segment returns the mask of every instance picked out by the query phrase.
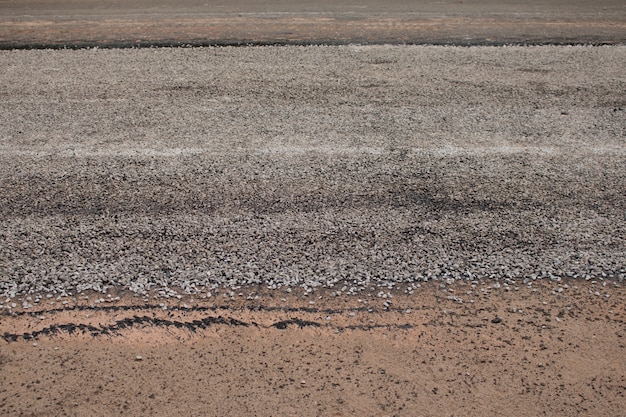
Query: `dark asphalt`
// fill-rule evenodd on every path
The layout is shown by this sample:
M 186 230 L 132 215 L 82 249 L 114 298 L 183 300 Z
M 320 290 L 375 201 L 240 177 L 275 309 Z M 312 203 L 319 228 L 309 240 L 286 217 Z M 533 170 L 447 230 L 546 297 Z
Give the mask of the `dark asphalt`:
M 262 1 L 135 0 L 120 1 L 73 0 L 0 0 L 0 49 L 18 48 L 113 47 L 186 45 L 309 44 L 444 44 L 467 45 L 538 44 L 626 44 L 626 4 L 623 0 L 573 1 L 456 0 L 452 1 L 350 0 L 311 2 L 302 0 Z

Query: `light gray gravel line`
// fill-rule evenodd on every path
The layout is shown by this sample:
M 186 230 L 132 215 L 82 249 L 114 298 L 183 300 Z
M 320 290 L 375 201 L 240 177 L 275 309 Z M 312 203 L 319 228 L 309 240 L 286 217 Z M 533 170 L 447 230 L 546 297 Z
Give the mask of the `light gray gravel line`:
M 541 278 L 625 279 L 626 268 L 626 47 L 502 47 L 346 46 L 47 51 L 0 51 L 0 300 L 26 294 L 65 294 L 88 289 L 127 288 L 142 295 L 149 290 L 206 294 L 217 289 L 260 283 L 269 287 L 329 287 L 355 293 L 392 285 L 409 289 L 424 279 L 493 279 L 519 282 Z

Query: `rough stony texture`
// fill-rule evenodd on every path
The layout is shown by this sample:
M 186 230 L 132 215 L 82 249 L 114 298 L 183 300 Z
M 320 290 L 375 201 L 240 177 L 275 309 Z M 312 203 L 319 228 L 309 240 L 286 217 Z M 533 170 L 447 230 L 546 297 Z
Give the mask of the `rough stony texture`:
M 346 46 L 113 50 L 1 51 L 0 63 L 0 294 L 6 299 L 31 293 L 54 296 L 91 289 L 126 288 L 140 294 L 151 291 L 200 293 L 246 285 L 329 287 L 355 293 L 374 286 L 411 284 L 428 279 L 470 279 L 527 280 L 565 277 L 623 279 L 626 275 L 626 47 L 490 47 Z

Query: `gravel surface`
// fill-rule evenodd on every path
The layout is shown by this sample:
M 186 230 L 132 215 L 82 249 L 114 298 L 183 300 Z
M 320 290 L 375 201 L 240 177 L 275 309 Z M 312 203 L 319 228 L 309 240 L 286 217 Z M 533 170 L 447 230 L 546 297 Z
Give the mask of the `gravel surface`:
M 30 294 L 32 300 L 94 289 L 126 288 L 138 294 L 217 293 L 248 285 L 303 287 L 306 292 L 322 286 L 347 293 L 392 286 L 410 289 L 421 280 L 531 280 L 543 278 L 625 279 L 626 267 L 626 47 L 502 47 L 346 46 L 111 50 L 1 51 L 0 62 L 0 300 Z

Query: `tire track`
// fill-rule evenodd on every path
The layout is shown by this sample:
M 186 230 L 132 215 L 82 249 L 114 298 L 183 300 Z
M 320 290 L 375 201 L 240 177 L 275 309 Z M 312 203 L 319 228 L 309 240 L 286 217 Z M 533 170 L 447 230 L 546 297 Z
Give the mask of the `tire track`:
M 395 312 L 402 313 L 407 308 L 397 308 L 385 307 L 381 309 L 373 307 L 329 308 L 274 306 L 239 306 L 216 305 L 212 306 L 180 306 L 172 307 L 174 311 L 195 312 L 205 312 L 222 310 L 229 311 L 272 312 L 282 312 L 291 313 L 296 312 L 309 313 L 338 314 L 356 312 L 378 313 L 382 311 L 387 312 Z M 53 314 L 74 311 L 113 312 L 137 310 L 162 310 L 164 306 L 152 304 L 146 304 L 142 305 L 127 305 L 105 306 L 87 306 L 79 305 L 60 308 L 31 311 L 19 311 L 3 314 L 15 317 L 26 316 L 37 316 L 43 314 Z
M 36 340 L 42 337 L 54 337 L 62 334 L 73 335 L 77 334 L 95 337 L 106 336 L 122 336 L 122 331 L 134 328 L 147 326 L 178 329 L 188 331 L 193 334 L 213 326 L 246 327 L 253 327 L 263 329 L 272 329 L 285 330 L 294 326 L 301 329 L 308 327 L 319 328 L 328 328 L 341 332 L 348 330 L 370 330 L 382 328 L 393 329 L 411 329 L 417 326 L 408 323 L 404 324 L 380 324 L 337 326 L 296 318 L 281 320 L 268 325 L 262 325 L 255 322 L 245 322 L 232 317 L 214 316 L 209 316 L 199 319 L 185 321 L 164 319 L 152 317 L 135 315 L 135 316 L 117 320 L 113 324 L 96 326 L 82 323 L 71 323 L 55 324 L 36 331 L 20 333 L 5 332 L 1 337 L 7 342 L 11 342 Z

